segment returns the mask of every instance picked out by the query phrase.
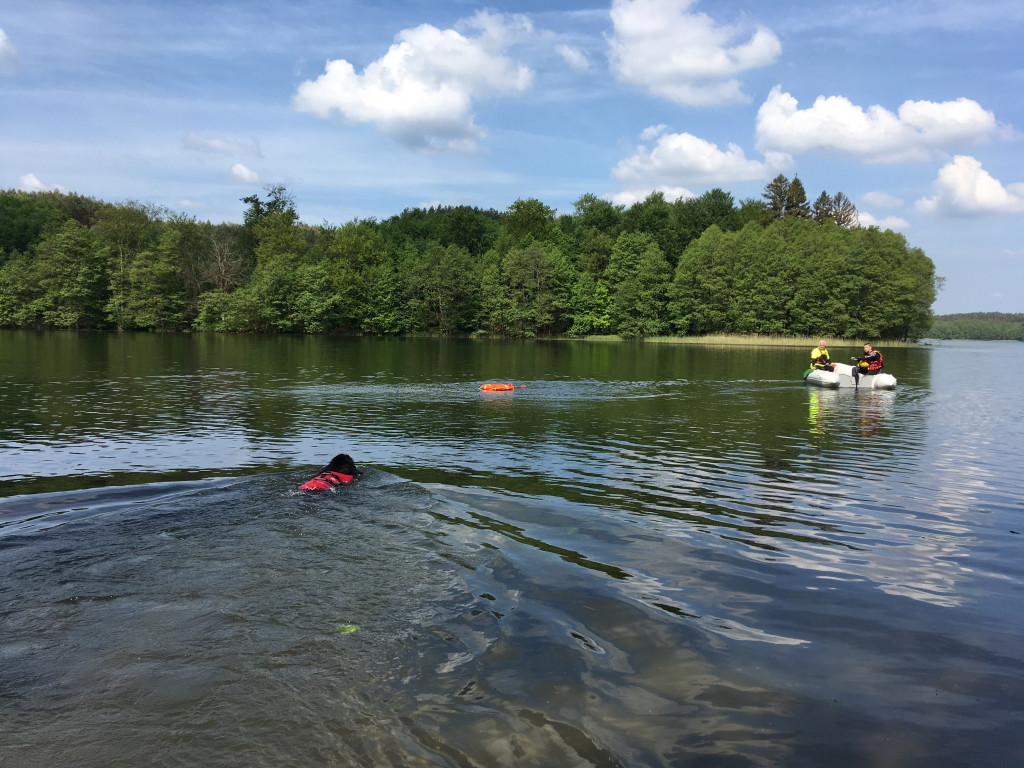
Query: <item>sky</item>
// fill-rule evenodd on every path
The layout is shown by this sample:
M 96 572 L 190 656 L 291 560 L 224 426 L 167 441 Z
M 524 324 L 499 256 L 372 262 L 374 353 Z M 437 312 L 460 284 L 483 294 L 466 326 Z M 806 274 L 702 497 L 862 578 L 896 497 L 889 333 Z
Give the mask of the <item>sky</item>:
M 536 198 L 564 214 L 587 192 L 626 206 L 658 190 L 670 201 L 722 188 L 738 200 L 758 198 L 777 174 L 800 178 L 811 202 L 823 191 L 846 194 L 858 207 L 860 223 L 898 231 L 930 257 L 946 282 L 933 308 L 938 314 L 978 311 L 1024 312 L 1024 4 L 1017 0 L 868 0 L 829 4 L 808 0 L 593 0 L 516 0 L 487 4 L 465 0 L 288 0 L 0 0 L 0 189 L 64 190 L 112 202 L 136 201 L 212 222 L 241 221 L 246 197 L 285 184 L 303 221 L 341 225 L 356 219 L 385 219 L 410 207 L 463 204 L 503 211 L 518 199 Z

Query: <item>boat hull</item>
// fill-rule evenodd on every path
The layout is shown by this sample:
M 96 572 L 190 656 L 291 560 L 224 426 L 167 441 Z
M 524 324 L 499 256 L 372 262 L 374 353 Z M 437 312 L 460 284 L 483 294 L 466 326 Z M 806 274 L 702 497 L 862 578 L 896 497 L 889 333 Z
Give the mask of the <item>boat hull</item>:
M 895 389 L 898 380 L 892 375 L 884 372 L 871 375 L 861 375 L 856 381 L 853 376 L 853 366 L 838 363 L 833 365 L 834 372 L 817 369 L 807 374 L 804 380 L 809 385 L 818 387 L 834 389 L 845 388 L 890 390 Z
M 838 363 L 834 364 L 835 372 L 838 378 L 840 388 L 849 388 L 891 390 L 896 388 L 897 380 L 895 376 L 883 372 L 870 375 L 860 375 L 857 381 L 853 376 L 853 366 Z
M 838 374 L 820 369 L 810 371 L 805 378 L 805 382 L 809 385 L 819 387 L 835 389 L 840 388 L 840 379 Z

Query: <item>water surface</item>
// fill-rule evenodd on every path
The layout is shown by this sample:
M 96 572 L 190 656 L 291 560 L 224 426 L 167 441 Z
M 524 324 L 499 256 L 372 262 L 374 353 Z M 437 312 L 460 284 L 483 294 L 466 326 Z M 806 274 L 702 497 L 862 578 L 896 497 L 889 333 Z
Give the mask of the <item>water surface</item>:
M 1024 760 L 1024 635 L 1021 542 L 1024 489 L 1018 459 L 1024 440 L 1018 395 L 1024 352 L 1019 344 L 952 343 L 883 353 L 899 384 L 895 392 L 824 391 L 800 383 L 806 350 L 613 343 L 453 341 L 1 332 L 0 337 L 0 717 L 0 765 L 193 765 L 1006 766 Z M 319 496 L 294 488 L 343 449 L 367 470 L 357 485 Z M 527 384 L 513 393 L 480 393 L 483 380 Z M 834 359 L 857 352 L 833 347 Z

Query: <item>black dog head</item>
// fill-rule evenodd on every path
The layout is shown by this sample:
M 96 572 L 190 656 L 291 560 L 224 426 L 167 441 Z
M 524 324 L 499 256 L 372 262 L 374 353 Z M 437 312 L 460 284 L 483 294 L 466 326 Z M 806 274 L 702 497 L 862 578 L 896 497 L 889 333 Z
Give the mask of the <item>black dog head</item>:
M 354 477 L 361 474 L 351 457 L 347 454 L 339 454 L 333 458 L 323 471 L 327 471 L 336 472 Z

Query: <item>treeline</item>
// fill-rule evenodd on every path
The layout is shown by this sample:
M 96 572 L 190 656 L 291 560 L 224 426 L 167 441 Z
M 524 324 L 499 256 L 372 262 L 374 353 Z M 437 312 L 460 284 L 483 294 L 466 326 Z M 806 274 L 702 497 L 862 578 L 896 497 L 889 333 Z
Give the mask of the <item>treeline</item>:
M 916 339 L 930 328 L 937 280 L 931 260 L 896 232 L 856 228 L 856 210 L 844 195 L 823 193 L 811 207 L 799 181 L 779 176 L 767 186 L 763 200 L 736 201 L 718 188 L 697 197 L 669 202 L 658 192 L 627 208 L 587 194 L 579 198 L 570 214 L 559 215 L 537 199 L 517 200 L 503 212 L 461 206 L 407 210 L 386 220 L 355 220 L 341 226 L 302 224 L 290 193 L 281 185 L 246 198 L 243 224 L 214 224 L 135 202 L 112 204 L 73 194 L 0 192 L 0 327 L 311 333 L 551 335 L 698 335 L 714 333 L 817 335 L 879 339 Z
M 960 313 L 935 316 L 932 327 L 928 335 L 939 339 L 988 340 L 1011 340 L 1024 341 L 1024 314 L 1017 314 L 986 312 L 978 313 Z

